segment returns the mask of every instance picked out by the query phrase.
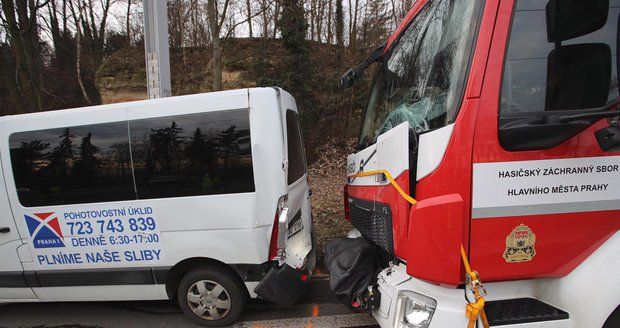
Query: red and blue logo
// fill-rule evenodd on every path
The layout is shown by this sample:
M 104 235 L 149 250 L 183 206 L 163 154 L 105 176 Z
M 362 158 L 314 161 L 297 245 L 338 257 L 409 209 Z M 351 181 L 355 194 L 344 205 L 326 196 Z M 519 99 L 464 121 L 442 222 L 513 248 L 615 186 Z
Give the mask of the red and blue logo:
M 53 213 L 34 213 L 33 216 L 24 215 L 34 248 L 45 248 L 64 247 L 64 237 L 57 218 Z

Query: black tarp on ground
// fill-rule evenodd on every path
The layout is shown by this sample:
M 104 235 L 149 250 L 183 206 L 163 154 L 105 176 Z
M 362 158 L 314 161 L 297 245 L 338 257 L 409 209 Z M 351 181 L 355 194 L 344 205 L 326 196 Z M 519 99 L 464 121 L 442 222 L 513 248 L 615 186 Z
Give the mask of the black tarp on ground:
M 331 241 L 326 245 L 325 252 L 325 264 L 330 274 L 330 289 L 338 298 L 342 302 L 348 306 L 357 309 L 353 304 L 354 300 L 363 299 L 367 293 L 368 287 L 375 284 L 379 266 L 377 259 L 377 248 L 362 237 L 357 238 L 342 238 Z

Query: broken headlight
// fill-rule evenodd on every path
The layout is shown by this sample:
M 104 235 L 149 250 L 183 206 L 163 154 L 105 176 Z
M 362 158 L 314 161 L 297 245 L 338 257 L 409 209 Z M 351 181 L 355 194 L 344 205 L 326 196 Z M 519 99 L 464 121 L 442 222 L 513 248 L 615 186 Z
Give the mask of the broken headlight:
M 398 294 L 396 309 L 395 328 L 426 328 L 430 325 L 437 303 L 434 299 L 411 291 L 400 291 Z

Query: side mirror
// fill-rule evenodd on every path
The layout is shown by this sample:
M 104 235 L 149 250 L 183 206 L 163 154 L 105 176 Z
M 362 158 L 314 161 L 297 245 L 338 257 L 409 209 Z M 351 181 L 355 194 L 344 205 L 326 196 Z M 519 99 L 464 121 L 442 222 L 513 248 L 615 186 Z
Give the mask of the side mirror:
M 606 24 L 609 10 L 609 0 L 586 0 L 577 1 L 555 0 L 550 0 L 546 6 L 547 37 L 549 42 L 559 42 L 585 35 L 595 31 L 601 28 Z
M 361 75 L 357 73 L 355 69 L 351 68 L 341 76 L 340 85 L 341 83 L 341 88 L 346 90 L 354 86 Z
M 547 64 L 546 100 L 545 111 L 568 110 L 595 108 L 603 106 L 608 102 L 612 71 L 612 55 L 610 47 L 603 43 L 592 43 L 562 46 L 551 51 L 548 56 Z

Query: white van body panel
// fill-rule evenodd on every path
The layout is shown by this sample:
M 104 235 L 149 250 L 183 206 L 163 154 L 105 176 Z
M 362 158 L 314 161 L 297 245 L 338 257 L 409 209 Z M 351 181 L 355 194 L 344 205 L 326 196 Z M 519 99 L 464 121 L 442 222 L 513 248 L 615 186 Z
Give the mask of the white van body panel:
M 158 278 L 155 269 L 166 271 L 183 261 L 195 259 L 210 259 L 232 266 L 258 266 L 267 262 L 273 224 L 278 200 L 292 189 L 287 186 L 285 167 L 281 164 L 286 162 L 286 129 L 282 120 L 286 108 L 296 111 L 294 99 L 283 90 L 272 88 L 255 88 L 82 108 L 4 117 L 0 118 L 0 150 L 3 172 L 7 179 L 0 186 L 0 228 L 8 218 L 17 226 L 11 233 L 10 246 L 5 240 L 8 236 L 0 234 L 0 278 L 4 272 L 24 272 L 43 285 L 30 288 L 12 288 L 6 293 L 0 279 L 0 301 L 11 299 L 26 299 L 50 301 L 106 300 L 134 300 L 165 299 L 169 297 L 162 273 Z M 198 113 L 218 112 L 227 110 L 247 110 L 249 115 L 251 150 L 255 191 L 251 192 L 121 201 L 55 206 L 23 207 L 19 200 L 11 166 L 9 138 L 12 133 L 114 122 L 121 122 Z M 34 249 L 25 217 L 43 213 L 53 213 L 48 219 L 57 218 L 64 234 L 65 243 L 76 242 L 66 229 L 67 220 L 77 213 L 91 212 L 100 214 L 112 210 L 124 212 L 123 221 L 130 217 L 131 209 L 142 209 L 156 221 L 156 229 L 140 232 L 140 239 L 160 235 L 159 241 L 150 243 L 151 250 L 143 244 L 99 246 L 87 246 L 99 252 L 119 250 L 118 256 L 124 258 L 126 252 L 132 252 L 132 261 L 99 262 L 63 263 L 50 264 L 40 256 L 58 253 L 54 248 Z M 155 283 L 140 284 L 139 280 L 127 285 L 72 285 L 56 276 L 76 270 L 83 274 L 109 269 L 142 270 L 146 279 L 155 278 Z M 293 236 L 288 245 L 296 249 L 292 257 L 297 259 L 291 266 L 300 268 L 312 246 L 310 233 L 312 226 L 310 213 L 308 183 L 305 175 L 298 192 L 300 196 L 291 196 L 287 205 L 302 208 L 304 220 L 308 221 L 304 232 Z M 254 288 L 258 281 L 242 277 L 251 297 L 255 297 Z M 10 207 L 6 203 L 7 195 L 13 212 L 5 212 Z M 144 272 L 152 268 L 153 272 L 150 277 Z M 294 238 L 302 240 L 300 248 Z M 81 245 L 72 245 L 76 250 Z
M 307 172 L 295 181 L 287 181 L 288 188 L 287 192 L 289 200 L 289 220 L 291 220 L 300 212 L 304 229 L 311 229 L 312 225 L 311 210 L 309 200 L 310 196 L 309 191 L 308 176 Z M 299 233 L 289 237 L 286 249 L 286 254 L 285 263 L 290 266 L 298 269 L 303 267 L 309 254 L 313 247 L 311 234 L 303 233 Z M 288 92 L 279 91 L 280 104 L 282 105 L 281 112 L 281 118 L 283 131 L 282 133 L 283 137 L 287 135 L 286 129 L 288 128 L 287 124 L 292 123 L 287 120 L 287 111 L 297 112 L 295 100 Z M 284 162 L 287 179 L 288 180 L 289 166 L 290 162 L 288 152 L 288 140 L 290 137 L 284 140 L 287 157 Z M 313 262 L 310 266 L 314 266 Z
M 8 199 L 4 176 L 1 170 L 2 166 L 0 163 L 0 228 L 8 229 L 11 231 L 0 233 L 0 269 L 0 278 L 2 275 L 2 271 L 7 272 L 21 272 L 23 268 L 20 261 L 17 250 L 22 244 L 22 240 L 19 236 Z M 35 296 L 30 287 L 0 287 L 0 296 L 2 299 L 21 300 L 35 299 Z M 0 158 L 6 157 L 6 154 L 0 154 Z M 0 130 L 3 128 L 1 120 L 0 122 Z
M 269 244 L 276 212 L 277 203 L 280 198 L 287 193 L 286 188 L 286 176 L 282 166 L 286 156 L 285 141 L 286 137 L 283 132 L 281 117 L 281 105 L 277 103 L 278 99 L 278 90 L 271 88 L 249 89 L 249 96 L 251 100 L 250 109 L 251 120 L 260 120 L 267 123 L 252 126 L 252 132 L 253 152 L 265 161 L 269 161 L 272 165 L 268 167 L 254 165 L 254 177 L 256 185 L 262 187 L 261 192 L 256 195 L 256 212 L 261 214 L 254 216 L 256 230 L 254 238 L 259 238 L 261 243 Z M 255 249 L 261 258 L 268 258 L 268 248 Z M 265 111 L 261 109 L 275 106 L 279 111 Z M 256 139 L 261 141 L 255 143 Z
M 168 299 L 164 285 L 132 285 L 130 287 L 119 285 L 117 286 L 69 286 L 57 287 L 33 288 L 35 291 L 40 301 L 46 302 L 59 300 L 72 302 L 75 301 L 122 301 L 145 300 L 163 300 Z

